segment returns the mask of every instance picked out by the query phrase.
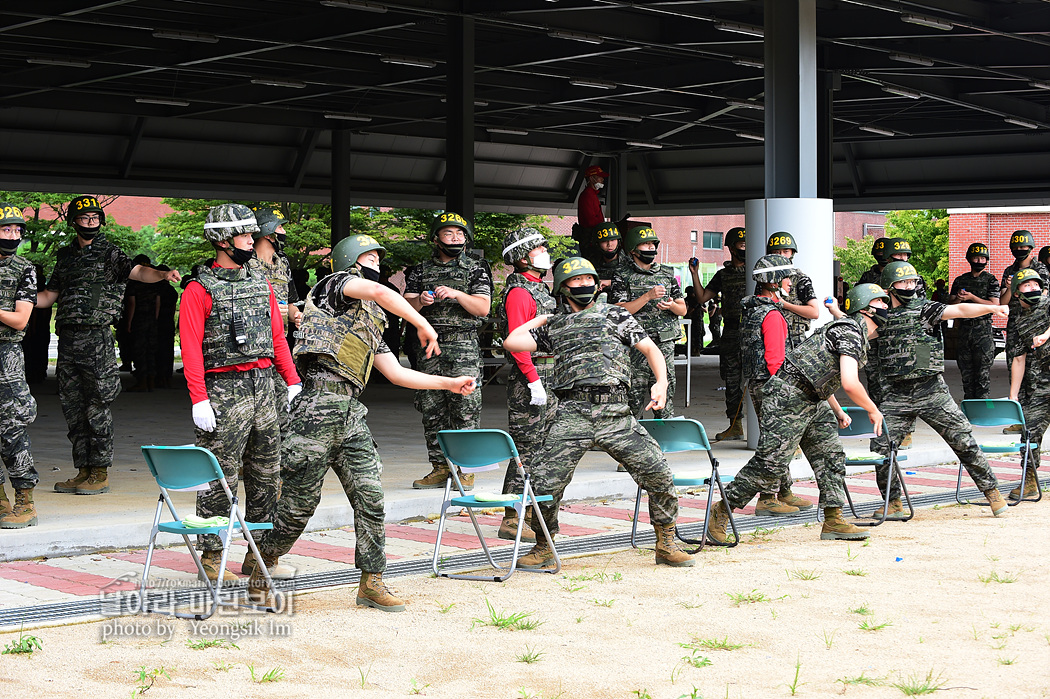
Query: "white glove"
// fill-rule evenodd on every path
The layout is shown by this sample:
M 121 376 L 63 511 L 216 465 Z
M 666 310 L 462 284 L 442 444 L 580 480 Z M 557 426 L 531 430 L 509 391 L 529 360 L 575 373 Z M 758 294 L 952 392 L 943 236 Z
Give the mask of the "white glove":
M 290 405 L 293 402 L 296 396 L 302 392 L 302 384 L 288 385 L 288 401 Z
M 536 381 L 528 383 L 527 385 L 531 393 L 530 405 L 539 406 L 545 405 L 548 399 L 547 394 L 540 380 L 538 378 Z
M 216 427 L 216 416 L 209 400 L 205 400 L 192 405 L 192 418 L 197 427 L 202 430 L 208 432 L 213 432 Z

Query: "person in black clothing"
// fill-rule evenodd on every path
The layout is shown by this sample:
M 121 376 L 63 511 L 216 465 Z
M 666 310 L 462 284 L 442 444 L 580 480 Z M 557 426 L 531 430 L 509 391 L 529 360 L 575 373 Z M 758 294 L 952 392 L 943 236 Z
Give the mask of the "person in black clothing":
M 27 383 L 34 384 L 43 382 L 47 377 L 53 308 L 34 308 L 25 330 L 25 335 L 21 341 L 25 363 L 25 370 Z M 38 291 L 45 289 L 46 277 L 43 267 L 35 264 Z
M 156 369 L 155 388 L 170 388 L 174 365 L 174 341 L 176 329 L 175 317 L 179 298 L 178 291 L 167 281 L 157 282 L 160 302 L 157 324 Z M 156 268 L 163 271 L 169 271 L 168 266 L 161 265 Z

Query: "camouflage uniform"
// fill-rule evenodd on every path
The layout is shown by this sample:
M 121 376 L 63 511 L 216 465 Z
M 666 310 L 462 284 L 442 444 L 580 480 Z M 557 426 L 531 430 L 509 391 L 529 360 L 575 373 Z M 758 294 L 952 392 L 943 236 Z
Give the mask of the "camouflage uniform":
M 756 453 L 727 486 L 725 494 L 728 505 L 735 509 L 743 508 L 758 492 L 776 493 L 797 447 L 801 447 L 812 467 L 819 487 L 821 508 L 841 508 L 845 502 L 845 456 L 838 435 L 837 420 L 827 400 L 841 385 L 839 355 L 853 356 L 861 367 L 865 364 L 868 348 L 866 333 L 855 319 L 843 318 L 831 322 L 819 328 L 797 348 L 788 351 L 784 365 L 762 388 L 762 411 L 760 417 L 760 434 Z
M 31 452 L 31 445 L 27 430 L 28 426 L 35 420 L 37 412 L 36 403 L 27 384 L 21 342 L 24 333 L 0 322 L 0 407 L 5 417 L 0 428 L 0 456 L 16 490 L 34 489 L 39 480 Z M 14 312 L 16 302 L 21 301 L 35 304 L 37 291 L 36 273 L 32 263 L 16 254 L 0 258 L 0 309 Z M 0 486 L 5 482 L 4 469 L 0 469 Z
M 1006 349 L 1005 353 L 1008 368 L 1011 364 L 1012 359 L 1022 353 L 1016 337 L 1017 333 L 1015 329 L 1016 319 L 1021 310 L 1020 302 L 1016 295 L 1011 294 L 1011 299 L 1008 305 L 1010 314 L 1008 318 L 1005 331 L 1006 341 Z M 1021 268 L 1020 263 L 1016 261 L 1005 268 L 1000 283 L 1000 292 L 1009 289 L 1012 278 Z M 1044 282 L 1044 286 L 1050 286 L 1050 270 L 1042 262 L 1032 261 L 1028 267 L 1038 273 Z M 1022 382 L 1019 397 L 1022 403 L 1026 401 L 1028 388 L 1026 383 Z
M 553 495 L 553 501 L 539 504 L 551 535 L 558 532 L 558 507 L 579 461 L 592 446 L 605 451 L 624 466 L 635 481 L 648 492 L 650 522 L 661 525 L 672 524 L 677 520 L 678 503 L 670 469 L 657 443 L 639 424 L 632 414 L 627 402 L 631 371 L 626 350 L 646 338 L 647 334 L 629 312 L 618 306 L 606 304 L 603 295 L 589 308 L 576 313 L 562 313 L 551 317 L 546 325 L 532 332 L 538 344 L 550 342 L 557 360 L 550 386 L 560 399 L 543 450 L 531 472 L 535 493 Z M 539 522 L 531 521 L 533 531 L 540 531 Z
M 808 305 L 816 296 L 812 280 L 808 275 L 796 269 L 789 277 L 791 281 L 791 291 L 784 300 L 795 305 Z M 790 311 L 783 313 L 788 324 L 789 342 L 791 347 L 799 346 L 805 338 L 811 325 L 811 320 Z
M 936 430 L 954 451 L 980 490 L 984 492 L 997 487 L 997 481 L 984 455 L 973 438 L 971 426 L 953 399 L 943 379 L 943 346 L 940 333 L 940 324 L 946 305 L 916 298 L 907 305 L 890 309 L 887 321 L 879 331 L 880 378 L 882 382 L 883 402 L 880 408 L 885 417 L 885 430 L 877 442 L 877 451 L 884 454 L 888 451 L 887 438 L 899 440 L 912 432 L 917 416 Z M 879 487 L 884 492 L 888 466 L 883 463 L 876 470 Z M 900 487 L 895 478 L 891 486 L 890 499 L 900 499 Z
M 1035 336 L 1045 332 L 1050 325 L 1050 297 L 1043 295 L 1037 305 L 1030 308 L 1021 310 L 1015 320 L 1015 356 L 1026 353 L 1025 370 L 1023 385 L 1027 388 L 1020 397 L 1026 424 L 1031 433 L 1031 441 L 1040 445 L 1050 422 L 1050 346 L 1045 344 L 1033 350 L 1032 341 Z M 1040 449 L 1032 450 L 1030 463 L 1037 469 L 1040 465 Z
M 354 512 L 355 566 L 366 572 L 380 573 L 386 569 L 382 465 L 373 439 L 364 419 L 368 411 L 357 399 L 367 382 L 375 354 L 391 351 L 382 340 L 386 314 L 376 302 L 349 298 L 342 293 L 347 282 L 361 275 L 355 270 L 334 273 L 319 282 L 309 294 L 294 353 L 303 373 L 304 390 L 294 401 L 289 434 L 282 444 L 281 474 L 282 490 L 272 528 L 260 547 L 264 555 L 281 556 L 289 552 L 319 504 L 324 477 L 329 468 L 335 470 Z
M 660 349 L 665 359 L 668 385 L 665 409 L 652 413 L 656 419 L 669 419 L 675 416 L 673 401 L 676 385 L 676 376 L 674 360 L 674 345 L 681 335 L 680 317 L 670 311 L 657 308 L 658 300 L 650 300 L 634 315 L 649 336 Z M 684 298 L 671 266 L 654 263 L 649 270 L 642 270 L 632 260 L 620 267 L 613 277 L 608 296 L 611 303 L 632 302 L 657 285 L 663 285 L 667 290 L 662 300 L 676 300 Z M 632 368 L 629 404 L 633 415 L 640 417 L 649 401 L 650 389 L 656 380 L 643 354 L 633 347 L 629 353 Z
M 47 289 L 58 292 L 56 326 L 59 337 L 56 371 L 59 398 L 68 427 L 74 465 L 78 470 L 110 468 L 113 456 L 113 424 L 110 406 L 121 389 L 111 326 L 121 315 L 125 286 L 133 267 L 132 261 L 100 231 L 91 244 L 81 248 L 77 240 L 60 250 Z
M 272 265 L 255 256 L 244 266 L 253 273 L 257 273 L 266 278 L 269 282 L 274 292 L 279 307 L 283 314 L 282 319 L 286 332 L 288 323 L 287 316 L 287 311 L 289 304 L 297 302 L 298 298 L 291 280 L 291 268 L 289 259 L 283 253 L 275 252 Z M 287 385 L 282 377 L 275 373 L 274 377 L 275 397 L 281 436 L 287 435 L 290 419 Z
M 706 289 L 722 296 L 723 331 L 718 345 L 720 375 L 726 384 L 726 413 L 731 422 L 739 418 L 743 393 L 740 332 L 741 304 L 745 294 L 747 265 L 733 266 L 731 261 L 727 261 L 709 282 Z
M 873 403 L 881 408 L 883 397 L 883 389 L 880 382 L 879 373 L 879 338 L 877 337 L 871 340 L 868 364 L 864 371 L 866 382 L 867 391 Z M 875 264 L 860 277 L 857 285 L 869 283 L 881 286 L 881 278 L 883 266 Z M 924 279 L 920 277 L 916 281 L 916 297 L 926 298 L 926 287 Z M 875 440 L 872 440 L 872 448 L 875 449 Z
M 446 377 L 473 376 L 481 382 L 481 362 L 478 331 L 484 319 L 469 314 L 456 300 L 437 300 L 431 305 L 421 307 L 420 312 L 438 333 L 441 353 L 429 358 L 418 352 L 418 370 L 424 373 Z M 416 392 L 414 406 L 421 414 L 430 463 L 440 470 L 447 469 L 447 464 L 436 438 L 437 432 L 444 429 L 478 429 L 483 393 L 478 389 L 468 396 L 437 390 L 421 390 Z M 421 294 L 438 286 L 447 286 L 468 294 L 492 297 L 493 287 L 490 267 L 486 261 L 475 259 L 466 252 L 447 263 L 441 263 L 435 256 L 416 266 L 406 279 L 405 294 Z
M 987 398 L 990 392 L 990 372 L 995 353 L 991 317 L 986 315 L 978 318 L 956 320 L 956 359 L 960 372 L 964 389 L 964 399 Z M 970 273 L 963 274 L 954 279 L 949 295 L 956 296 L 961 291 L 965 290 L 982 299 L 998 302 L 1000 291 L 998 280 L 990 273 L 983 271 L 975 277 Z

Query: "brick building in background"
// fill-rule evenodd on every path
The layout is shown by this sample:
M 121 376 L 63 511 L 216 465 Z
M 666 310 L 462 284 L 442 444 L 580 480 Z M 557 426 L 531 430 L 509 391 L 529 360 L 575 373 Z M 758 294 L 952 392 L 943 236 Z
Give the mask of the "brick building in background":
M 1022 229 L 1030 231 L 1035 236 L 1036 250 L 1050 244 L 1050 207 L 1020 207 L 965 209 L 948 209 L 949 219 L 949 263 L 950 275 L 949 284 L 958 276 L 969 271 L 969 266 L 965 258 L 966 251 L 970 244 L 977 242 L 986 244 L 989 248 L 990 258 L 987 271 L 1000 279 L 1005 268 L 1015 261 L 1009 249 L 1010 236 L 1016 230 Z

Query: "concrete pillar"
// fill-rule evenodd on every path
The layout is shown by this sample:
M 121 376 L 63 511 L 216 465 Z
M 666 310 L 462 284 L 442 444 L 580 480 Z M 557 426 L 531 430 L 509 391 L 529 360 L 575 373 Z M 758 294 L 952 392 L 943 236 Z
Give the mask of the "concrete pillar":
M 475 203 L 474 188 L 474 97 L 475 27 L 473 18 L 462 16 L 449 16 L 448 20 L 447 105 L 446 162 L 446 209 L 460 214 L 469 220 L 473 219 Z
M 332 129 L 332 171 L 331 180 L 332 184 L 331 201 L 332 209 L 331 232 L 331 245 L 333 246 L 341 240 L 349 235 L 350 229 L 349 223 L 351 200 L 351 131 L 346 129 Z

